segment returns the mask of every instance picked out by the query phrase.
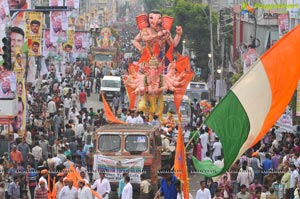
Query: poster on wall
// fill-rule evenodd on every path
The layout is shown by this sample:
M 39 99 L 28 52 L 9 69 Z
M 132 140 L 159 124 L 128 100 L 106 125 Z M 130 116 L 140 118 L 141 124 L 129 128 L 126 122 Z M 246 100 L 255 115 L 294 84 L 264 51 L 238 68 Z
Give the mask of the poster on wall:
M 243 61 L 244 63 L 243 68 L 243 72 L 246 73 L 254 63 L 257 59 L 257 55 L 256 50 L 255 48 L 248 48 L 248 49 L 243 55 Z

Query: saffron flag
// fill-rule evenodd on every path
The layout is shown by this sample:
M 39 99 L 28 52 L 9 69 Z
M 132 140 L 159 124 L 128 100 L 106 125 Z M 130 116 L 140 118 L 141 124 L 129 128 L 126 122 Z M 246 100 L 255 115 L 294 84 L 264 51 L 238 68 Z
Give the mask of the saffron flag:
M 194 76 L 194 72 L 190 72 L 192 71 L 188 72 L 187 72 L 184 77 L 183 84 L 180 88 L 181 89 L 177 89 L 174 93 L 174 102 L 177 113 L 179 110 L 180 105 L 182 101 L 182 99 L 186 91 L 187 87 L 189 83 L 192 79 Z
M 104 107 L 104 110 L 106 118 L 109 122 L 120 124 L 125 124 L 125 122 L 119 120 L 115 117 L 108 104 L 103 94 L 102 95 L 102 99 Z
M 255 63 L 230 90 L 226 96 L 222 100 L 213 110 L 204 123 L 214 130 L 217 136 L 219 137 L 222 144 L 224 155 L 224 167 L 218 171 L 206 173 L 202 172 L 205 176 L 217 176 L 225 172 L 229 169 L 234 162 L 238 158 L 248 149 L 252 147 L 263 138 L 285 110 L 291 98 L 295 91 L 300 75 L 300 27 L 299 25 L 283 37 L 263 55 Z M 201 172 L 201 164 L 196 167 L 199 172 Z
M 177 59 L 176 64 L 176 68 L 178 73 L 180 73 L 186 70 L 186 71 L 190 71 L 191 68 L 190 67 L 189 57 L 187 56 L 181 56 L 180 59 Z
M 56 180 L 55 182 L 56 178 L 54 176 L 52 183 L 53 187 L 52 186 L 51 199 L 56 199 L 56 190 L 57 192 L 56 187 Z
M 183 137 L 181 125 L 177 125 L 179 126 L 177 140 L 175 153 L 174 164 L 174 172 L 176 177 L 180 180 L 181 180 L 183 194 L 185 199 L 188 199 L 189 197 L 189 186 L 187 169 L 186 160 L 186 155 Z M 179 123 L 181 123 L 181 115 L 180 110 L 178 113 Z
M 48 174 L 47 181 L 47 185 L 48 195 L 48 199 L 51 199 L 52 196 L 50 184 L 50 174 Z
M 150 60 L 151 56 L 151 54 L 148 47 L 145 47 L 143 50 L 142 54 L 139 61 L 138 62 L 138 63 L 147 62 Z
M 168 50 L 165 56 L 169 61 L 169 62 L 173 62 L 173 57 L 174 47 L 175 46 L 171 45 Z
M 80 175 L 76 170 L 73 165 L 74 164 L 70 164 L 70 167 L 69 172 L 67 176 L 68 179 L 72 179 L 74 183 L 74 187 L 78 188 L 78 182 L 82 180 L 83 180 Z M 95 191 L 89 187 L 93 195 L 99 199 L 102 199 L 102 197 Z M 87 184 L 86 186 L 88 187 Z

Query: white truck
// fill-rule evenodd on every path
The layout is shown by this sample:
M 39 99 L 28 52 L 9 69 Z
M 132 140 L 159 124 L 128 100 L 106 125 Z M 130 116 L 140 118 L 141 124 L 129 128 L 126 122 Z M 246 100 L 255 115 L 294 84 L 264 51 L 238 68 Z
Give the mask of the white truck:
M 100 91 L 99 100 L 102 101 L 101 95 L 103 92 L 105 99 L 110 103 L 115 95 L 120 95 L 121 89 L 121 81 L 122 81 L 120 76 L 104 76 L 101 82 L 101 86 Z

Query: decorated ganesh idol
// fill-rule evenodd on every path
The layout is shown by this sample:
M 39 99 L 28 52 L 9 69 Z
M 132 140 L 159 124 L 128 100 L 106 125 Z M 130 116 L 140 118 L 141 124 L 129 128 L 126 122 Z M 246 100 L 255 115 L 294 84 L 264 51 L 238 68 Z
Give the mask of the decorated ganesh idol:
M 158 11 L 151 11 L 148 15 L 143 14 L 136 17 L 136 21 L 140 32 L 133 40 L 133 44 L 141 53 L 141 57 L 138 63 L 129 65 L 128 70 L 128 74 L 124 76 L 124 81 L 129 98 L 130 106 L 131 109 L 135 108 L 149 115 L 150 122 L 152 119 L 154 114 L 158 114 L 161 120 L 164 106 L 163 95 L 166 91 L 173 91 L 175 107 L 178 109 L 188 84 L 194 75 L 194 72 L 190 70 L 189 58 L 184 56 L 178 56 L 176 61 L 173 60 L 174 49 L 180 41 L 181 36 L 183 32 L 181 26 L 176 26 L 176 35 L 173 40 L 170 30 L 173 22 L 173 18 L 166 16 L 162 16 L 162 13 Z

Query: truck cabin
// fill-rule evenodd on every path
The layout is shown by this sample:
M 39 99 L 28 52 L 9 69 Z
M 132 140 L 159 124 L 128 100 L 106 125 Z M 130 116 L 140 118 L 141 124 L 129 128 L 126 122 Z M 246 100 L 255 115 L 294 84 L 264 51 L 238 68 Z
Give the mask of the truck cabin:
M 161 167 L 161 144 L 159 132 L 159 126 L 146 125 L 142 124 L 109 124 L 101 127 L 96 131 L 96 153 L 101 155 L 110 157 L 110 158 L 118 160 L 123 159 L 127 159 L 139 157 L 144 157 L 144 166 L 143 171 L 148 179 L 151 179 L 151 182 L 156 183 L 157 177 L 157 172 Z

